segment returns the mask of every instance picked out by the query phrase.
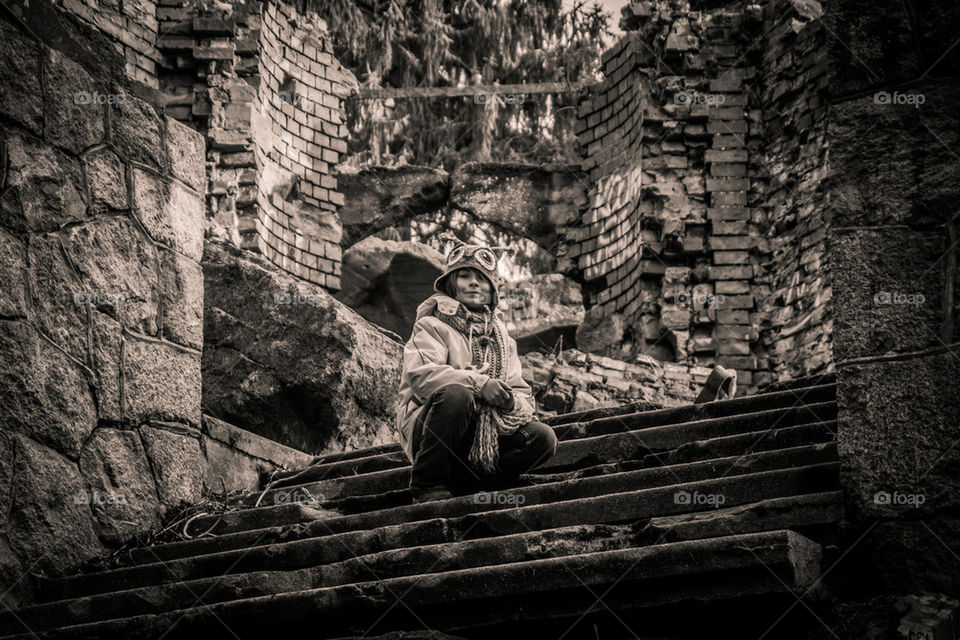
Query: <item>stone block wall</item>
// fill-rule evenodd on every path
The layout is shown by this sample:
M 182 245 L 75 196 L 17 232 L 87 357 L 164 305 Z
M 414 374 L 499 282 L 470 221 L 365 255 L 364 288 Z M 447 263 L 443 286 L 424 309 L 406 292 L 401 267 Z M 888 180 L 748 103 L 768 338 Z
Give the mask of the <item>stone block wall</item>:
M 0 61 L 5 89 L 0 104 L 0 246 L 0 388 L 0 431 L 3 534 L 0 538 L 0 574 L 5 585 L 17 584 L 15 600 L 30 600 L 29 580 L 18 580 L 28 570 L 59 573 L 157 527 L 162 517 L 185 502 L 197 501 L 203 487 L 200 379 L 202 328 L 203 137 L 161 113 L 159 107 L 135 96 L 130 87 L 91 72 L 56 48 L 68 38 L 39 41 L 17 20 L 0 19 Z M 109 97 L 103 105 L 74 99 L 81 91 Z M 87 32 L 93 54 L 102 42 Z M 68 43 L 75 47 L 83 33 L 74 32 Z
M 960 87 L 953 72 L 960 63 L 953 26 L 960 17 L 956 3 L 936 2 L 928 4 L 883 2 L 867 14 L 857 3 L 844 1 L 830 4 L 824 24 L 834 33 L 829 44 L 829 137 L 828 213 L 834 316 L 833 349 L 838 375 L 840 408 L 838 442 L 851 548 L 845 566 L 847 597 L 869 603 L 889 594 L 956 594 L 960 589 L 957 552 L 960 547 L 958 467 L 960 460 L 960 334 L 957 324 L 959 275 L 957 265 L 960 200 L 960 127 L 956 118 Z

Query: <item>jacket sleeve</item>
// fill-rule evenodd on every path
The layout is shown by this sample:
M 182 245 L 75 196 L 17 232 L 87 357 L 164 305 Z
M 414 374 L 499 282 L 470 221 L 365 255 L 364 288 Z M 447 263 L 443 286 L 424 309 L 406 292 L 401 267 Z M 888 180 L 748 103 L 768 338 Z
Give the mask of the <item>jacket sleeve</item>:
M 517 409 L 525 409 L 534 414 L 536 407 L 536 402 L 530 386 L 522 377 L 522 371 L 521 362 L 519 359 L 515 340 L 504 332 L 507 344 L 507 375 L 506 379 L 513 392 L 514 398 L 514 407 Z
M 475 397 L 479 398 L 482 388 L 491 378 L 487 375 L 473 370 L 456 368 L 447 363 L 449 348 L 429 318 L 423 318 L 415 323 L 410 340 L 406 344 L 403 351 L 403 375 L 407 377 L 410 388 L 418 402 L 422 404 L 436 391 L 447 384 L 460 384 L 473 390 Z

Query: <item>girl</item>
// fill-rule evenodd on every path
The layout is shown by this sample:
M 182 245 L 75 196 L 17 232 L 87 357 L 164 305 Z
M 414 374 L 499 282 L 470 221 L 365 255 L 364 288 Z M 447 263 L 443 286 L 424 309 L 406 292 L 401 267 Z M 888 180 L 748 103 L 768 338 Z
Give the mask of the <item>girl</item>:
M 454 244 L 446 260 L 446 270 L 433 282 L 436 293 L 420 304 L 411 336 L 404 348 L 402 374 L 397 407 L 397 427 L 403 448 L 412 464 L 410 488 L 414 503 L 443 499 L 484 486 L 499 488 L 550 459 L 556 452 L 558 441 L 552 428 L 534 419 L 535 402 L 529 386 L 522 378 L 515 340 L 508 336 L 501 319 L 495 316 L 498 299 L 497 260 L 511 249 L 465 244 L 447 231 L 440 239 Z

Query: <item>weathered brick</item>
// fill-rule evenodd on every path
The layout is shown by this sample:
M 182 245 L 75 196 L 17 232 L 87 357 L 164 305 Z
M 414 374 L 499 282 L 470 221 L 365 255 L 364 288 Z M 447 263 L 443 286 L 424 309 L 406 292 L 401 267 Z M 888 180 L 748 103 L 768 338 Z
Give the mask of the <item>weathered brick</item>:
M 748 264 L 750 260 L 749 257 L 749 253 L 745 251 L 714 251 L 712 255 L 714 264 L 718 265 L 737 264 Z

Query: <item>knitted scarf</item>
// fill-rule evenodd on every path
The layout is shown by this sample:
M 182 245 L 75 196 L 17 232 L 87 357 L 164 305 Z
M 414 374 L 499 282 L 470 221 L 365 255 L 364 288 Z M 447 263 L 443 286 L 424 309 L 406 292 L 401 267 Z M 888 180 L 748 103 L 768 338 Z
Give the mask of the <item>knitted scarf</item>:
M 479 312 L 471 312 L 462 303 L 453 317 L 435 310 L 433 314 L 465 335 L 471 350 L 471 367 L 478 371 L 505 382 L 508 365 L 506 361 L 506 343 L 500 324 L 494 321 L 493 314 L 489 309 Z M 498 469 L 499 447 L 498 436 L 514 433 L 519 427 L 534 419 L 530 412 L 521 408 L 520 403 L 515 400 L 513 409 L 508 411 L 484 403 L 480 404 L 475 437 L 468 458 L 469 462 L 486 473 L 495 473 Z

